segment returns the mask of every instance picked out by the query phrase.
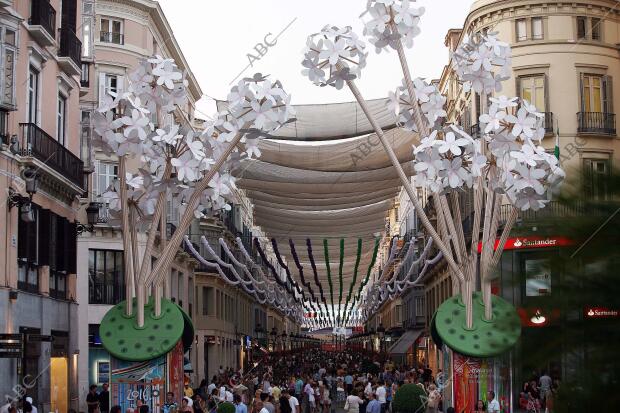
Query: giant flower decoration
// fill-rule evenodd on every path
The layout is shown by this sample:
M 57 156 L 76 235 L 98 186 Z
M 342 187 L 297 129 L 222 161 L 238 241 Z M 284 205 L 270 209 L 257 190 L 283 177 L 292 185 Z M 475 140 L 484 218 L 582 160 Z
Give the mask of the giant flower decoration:
M 457 126 L 451 125 L 439 131 L 435 130 L 414 149 L 414 167 L 416 171 L 415 182 L 417 186 L 424 186 L 437 193 L 469 187 L 474 184 L 477 177 L 485 177 L 481 182 L 497 192 L 505 193 L 511 203 L 522 210 L 542 208 L 549 200 L 552 193 L 562 181 L 565 175 L 554 155 L 546 152 L 539 142 L 544 133 L 544 115 L 531 110 L 531 105 L 526 101 L 501 96 L 493 99 L 487 113 L 480 116 L 482 137 L 474 138 Z M 481 149 L 483 144 L 487 144 L 490 149 L 483 154 Z M 521 104 L 521 108 L 517 108 L 517 102 Z
M 365 21 L 364 34 L 369 38 L 369 42 L 374 45 L 377 53 L 389 47 L 393 49 L 397 49 L 397 43 L 402 41 L 405 46 L 409 48 L 413 46 L 413 39 L 421 32 L 419 27 L 420 19 L 424 12 L 424 7 L 413 7 L 414 0 L 369 0 L 367 4 L 367 9 L 361 16 L 367 17 Z
M 197 184 L 211 169 L 219 155 L 223 153 L 235 136 L 240 134 L 252 138 L 246 142 L 246 152 L 236 147 L 221 167 L 222 171 L 231 171 L 241 159 L 260 156 L 260 151 L 257 147 L 257 138 L 262 134 L 272 132 L 288 122 L 293 113 L 289 95 L 285 93 L 279 81 L 272 82 L 265 76 L 257 74 L 250 78 L 245 78 L 232 88 L 228 98 L 227 109 L 218 113 L 215 121 L 208 123 L 202 133 L 195 132 L 189 125 L 182 127 L 175 122 L 174 112 L 183 107 L 187 99 L 186 80 L 172 59 L 157 56 L 141 63 L 129 76 L 129 85 L 127 91 L 117 96 L 108 95 L 102 98 L 103 105 L 95 112 L 94 123 L 98 146 L 106 153 L 121 156 L 126 155 L 139 158 L 143 166 L 136 175 L 128 175 L 125 183 L 129 186 L 128 200 L 140 210 L 140 217 L 148 217 L 154 213 L 158 196 L 163 192 L 178 198 L 178 205 L 194 193 Z M 201 192 L 201 201 L 195 213 L 198 218 L 204 210 L 226 208 L 227 202 L 234 194 L 235 178 L 226 172 L 209 181 L 208 189 Z M 118 201 L 119 185 L 116 181 L 103 194 L 103 199 L 109 199 L 112 212 L 118 212 L 122 206 Z
M 304 53 L 303 68 L 302 73 L 306 76 L 315 84 L 322 86 L 330 85 L 340 89 L 344 86 L 345 81 L 360 77 L 361 71 L 365 66 L 367 54 L 364 43 L 352 30 L 349 26 L 342 29 L 327 25 L 319 33 L 308 36 Z
M 452 67 L 463 82 L 465 91 L 472 89 L 478 93 L 485 94 L 490 94 L 501 91 L 501 82 L 510 78 L 511 56 L 511 50 L 508 44 L 499 40 L 496 33 L 489 32 L 485 34 L 478 33 L 466 38 L 463 42 L 451 55 Z
M 434 125 L 437 120 L 446 116 L 444 108 L 446 99 L 439 91 L 435 85 L 430 85 L 421 78 L 417 78 L 413 80 L 415 95 L 414 100 L 410 97 L 404 78 L 401 86 L 397 87 L 396 92 L 389 92 L 389 98 L 387 102 L 388 107 L 393 110 L 399 117 L 399 121 L 402 127 L 408 130 L 417 131 L 417 125 L 413 117 L 414 105 L 418 105 L 430 125 Z

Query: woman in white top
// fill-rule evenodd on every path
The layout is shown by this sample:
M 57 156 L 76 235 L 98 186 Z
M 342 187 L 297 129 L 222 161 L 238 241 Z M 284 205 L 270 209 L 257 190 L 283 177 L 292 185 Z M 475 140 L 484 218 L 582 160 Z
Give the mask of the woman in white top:
M 347 397 L 344 409 L 349 413 L 359 413 L 359 409 L 360 405 L 362 405 L 364 401 L 358 395 L 352 394 Z

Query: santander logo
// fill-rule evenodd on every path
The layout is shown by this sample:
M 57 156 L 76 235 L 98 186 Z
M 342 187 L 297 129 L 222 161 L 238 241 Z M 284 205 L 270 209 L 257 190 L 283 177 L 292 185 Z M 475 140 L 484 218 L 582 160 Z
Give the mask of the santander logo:
M 517 238 L 514 242 L 513 244 L 515 248 L 516 246 L 517 248 L 522 246 L 524 244 Z

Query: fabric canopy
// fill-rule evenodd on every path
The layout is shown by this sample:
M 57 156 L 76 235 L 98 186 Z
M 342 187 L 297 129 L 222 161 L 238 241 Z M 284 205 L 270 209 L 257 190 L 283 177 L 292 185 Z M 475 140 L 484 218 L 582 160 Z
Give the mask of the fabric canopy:
M 318 292 L 305 239 L 311 239 L 312 256 L 327 302 L 331 304 L 328 273 L 323 242 L 327 240 L 332 289 L 336 306 L 343 290 L 342 305 L 355 279 L 351 294 L 356 294 L 368 271 L 372 259 L 375 237 L 385 231 L 387 212 L 392 207 L 401 187 L 399 179 L 376 135 L 369 133 L 369 125 L 355 102 L 329 105 L 305 105 L 296 107 L 297 120 L 278 131 L 277 136 L 296 139 L 284 140 L 263 139 L 259 141 L 260 159 L 245 159 L 233 173 L 238 179 L 237 184 L 252 202 L 255 225 L 259 226 L 267 238 L 275 238 L 280 252 L 294 279 L 303 285 L 289 245 L 289 239 L 293 240 L 305 280 L 310 281 L 316 297 Z M 407 174 L 412 175 L 412 145 L 418 142 L 416 134 L 399 128 L 394 128 L 384 133 Z M 384 107 L 385 99 L 371 101 L 371 108 L 383 126 L 392 125 L 395 120 Z M 355 270 L 358 248 L 358 238 L 363 239 L 357 274 Z M 343 239 L 342 278 L 340 278 L 340 239 Z M 261 244 L 267 244 L 269 240 L 261 237 Z M 307 142 L 295 142 L 298 138 Z
M 272 134 L 274 137 L 288 140 L 313 141 L 336 140 L 351 137 L 355 137 L 373 132 L 373 128 L 368 121 L 357 101 L 340 103 L 298 105 L 294 106 L 296 111 L 295 121 L 288 124 Z M 384 130 L 394 128 L 398 117 L 386 107 L 386 98 L 367 101 L 369 109 L 379 124 Z M 217 101 L 217 110 L 224 110 L 228 103 L 224 101 Z

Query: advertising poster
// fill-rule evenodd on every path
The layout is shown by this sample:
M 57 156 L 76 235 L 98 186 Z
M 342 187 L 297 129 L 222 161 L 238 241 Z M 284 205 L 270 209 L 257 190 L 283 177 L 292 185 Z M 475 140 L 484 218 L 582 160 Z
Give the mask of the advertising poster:
M 479 376 L 481 367 L 480 361 L 476 359 L 461 355 L 457 353 L 453 353 L 453 375 L 454 397 L 454 406 L 456 411 L 460 413 L 465 412 L 472 412 L 478 399 Z
M 165 400 L 166 360 L 166 355 L 155 359 L 142 362 L 134 362 L 121 360 L 111 357 L 111 373 L 110 390 L 112 397 L 111 404 L 121 406 L 121 411 L 124 412 L 129 408 L 135 409 L 139 399 L 149 407 L 149 412 L 158 412 L 160 404 Z
M 168 386 L 167 391 L 174 392 L 174 400 L 181 400 L 185 394 L 183 393 L 184 387 L 184 353 L 182 340 L 179 340 L 174 348 L 167 354 L 168 378 Z
M 529 259 L 525 261 L 526 287 L 526 296 L 531 297 L 549 295 L 551 292 L 551 264 L 549 259 Z
M 482 400 L 486 404 L 488 403 L 487 396 L 488 391 L 494 391 L 502 413 L 510 411 L 510 401 L 509 397 L 510 389 L 510 378 L 506 367 L 501 359 L 477 359 L 453 353 L 453 379 L 454 405 L 456 412 L 463 413 L 469 413 L 474 411 L 477 401 Z

